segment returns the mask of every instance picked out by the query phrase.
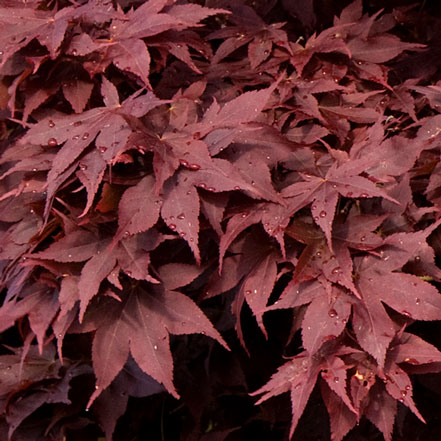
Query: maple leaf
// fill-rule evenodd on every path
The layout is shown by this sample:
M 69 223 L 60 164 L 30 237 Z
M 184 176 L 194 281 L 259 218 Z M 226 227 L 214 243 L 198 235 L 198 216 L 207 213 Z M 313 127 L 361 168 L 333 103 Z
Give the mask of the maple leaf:
M 308 306 L 302 322 L 302 336 L 303 346 L 311 355 L 318 351 L 324 342 L 334 339 L 341 334 L 346 327 L 351 311 L 351 304 L 343 290 L 335 287 L 332 293 L 333 297 L 331 303 L 325 295 L 315 297 Z
M 315 53 L 322 53 L 339 52 L 350 56 L 350 52 L 345 42 L 341 37 L 346 25 L 332 27 L 323 31 L 317 36 L 315 32 L 306 42 L 304 47 L 297 42 L 290 44 L 293 55 L 290 59 L 290 61 L 296 69 L 299 76 L 302 75 L 304 69 Z
M 162 201 L 154 193 L 154 179 L 151 175 L 147 175 L 134 186 L 127 189 L 123 194 L 119 203 L 118 210 L 118 221 L 119 227 L 117 232 L 114 237 L 114 241 L 118 240 L 122 237 L 127 237 L 131 235 L 149 230 L 158 220 Z
M 384 387 L 377 381 L 374 386 L 370 390 L 370 394 L 371 398 L 365 412 L 366 417 L 381 431 L 384 437 L 385 441 L 391 441 L 394 422 L 397 409 L 397 401 L 387 393 Z
M 156 289 L 149 292 L 142 290 L 130 294 L 121 304 L 111 300 L 112 304 L 107 305 L 108 311 L 105 317 L 101 317 L 95 335 L 92 350 L 92 355 L 95 373 L 97 379 L 96 390 L 90 398 L 88 406 L 108 387 L 123 367 L 130 353 L 141 369 L 163 385 L 175 397 L 179 396 L 172 382 L 173 362 L 169 346 L 169 334 L 180 335 L 194 333 L 203 333 L 213 338 L 227 348 L 227 345 L 197 305 L 188 297 L 178 292 L 160 289 Z
M 161 210 L 161 216 L 172 231 L 176 231 L 180 237 L 186 240 L 192 251 L 198 264 L 200 263 L 200 256 L 198 244 L 199 218 L 199 209 L 200 211 L 199 199 L 196 188 L 192 185 L 192 181 L 188 182 L 183 172 L 177 179 L 174 177 L 166 182 L 164 189 L 163 204 Z
M 292 412 L 292 417 L 289 435 L 291 438 L 295 430 L 317 380 L 318 374 L 322 371 L 321 376 L 324 381 L 332 392 L 336 394 L 350 412 L 357 418 L 358 412 L 354 407 L 347 393 L 346 386 L 346 382 L 347 370 L 351 367 L 344 363 L 338 355 L 348 354 L 357 351 L 350 348 L 343 347 L 333 353 L 331 348 L 330 352 L 318 357 L 311 357 L 307 351 L 303 351 L 278 368 L 278 370 L 265 385 L 249 395 L 264 394 L 256 403 L 257 405 L 273 396 L 276 396 L 289 391 L 291 396 Z M 351 419 L 348 415 L 347 416 L 342 409 L 342 413 L 346 418 Z M 348 431 L 352 427 L 348 427 Z
M 388 352 L 388 359 L 392 363 L 400 364 L 405 363 L 409 365 L 416 366 L 434 363 L 439 363 L 441 360 L 441 354 L 438 349 L 418 336 L 405 332 L 403 332 L 398 341 L 392 346 Z
M 244 280 L 240 289 L 243 293 L 245 299 L 256 317 L 257 322 L 263 333 L 267 338 L 267 333 L 263 324 L 262 313 L 273 290 L 277 277 L 277 267 L 278 253 L 268 253 L 262 260 L 257 263 Z
M 110 273 L 114 268 L 117 262 L 116 256 L 112 253 L 108 247 L 109 242 L 106 242 L 96 254 L 83 266 L 78 284 L 78 290 L 80 294 L 80 307 L 79 320 L 82 321 L 87 307 L 90 301 L 98 292 L 101 283 Z
M 102 392 L 93 404 L 93 412 L 97 415 L 100 425 L 105 433 L 107 439 L 111 440 L 118 419 L 126 410 L 129 396 L 140 397 L 145 397 L 165 391 L 163 387 L 140 369 L 132 357 L 129 357 L 127 363 L 108 388 Z
M 358 297 L 360 297 L 353 283 L 352 276 L 353 265 L 347 243 L 338 239 L 334 240 L 334 247 L 332 252 L 326 245 L 323 235 L 314 224 L 305 223 L 299 219 L 290 224 L 285 230 L 288 235 L 307 245 L 300 255 L 293 276 L 292 283 L 297 283 L 324 275 L 328 282 L 337 283 L 349 289 Z
M 200 21 L 210 16 L 230 12 L 225 10 L 206 8 L 196 4 L 171 5 L 167 7 L 166 3 L 151 0 L 144 3 L 135 9 L 131 9 L 121 18 L 115 17 L 110 28 L 110 38 L 106 41 L 96 40 L 89 50 L 101 52 L 108 61 L 113 63 L 118 69 L 132 73 L 138 76 L 148 88 L 152 89 L 149 79 L 151 59 L 147 46 L 143 39 L 152 37 L 170 30 L 181 31 L 189 27 L 198 26 Z M 178 43 L 168 40 L 167 45 L 171 53 L 186 61 L 189 66 L 198 70 L 190 58 L 185 40 Z
M 311 203 L 311 213 L 315 222 L 318 224 L 325 234 L 330 249 L 332 252 L 332 225 L 339 196 L 355 198 L 381 197 L 399 203 L 384 192 L 384 191 L 376 187 L 374 183 L 366 178 L 359 175 L 369 163 L 367 160 L 358 160 L 360 161 L 347 162 L 339 166 L 335 163 L 329 168 L 324 177 L 308 175 L 303 175 L 304 181 L 293 184 L 283 189 L 282 194 L 286 197 L 298 196 L 299 200 L 295 207 L 295 211 Z
M 251 67 L 255 68 L 269 58 L 273 45 L 276 44 L 289 49 L 288 39 L 286 33 L 280 29 L 285 23 L 273 23 L 268 26 L 256 13 L 253 8 L 246 5 L 238 5 L 231 5 L 232 15 L 229 17 L 233 24 L 225 29 L 220 29 L 213 32 L 208 35 L 208 39 L 224 39 L 218 48 L 212 60 L 212 64 L 217 64 L 235 51 L 243 46 L 247 45 L 247 51 Z
M 28 130 L 24 137 L 19 141 L 23 144 L 28 143 L 53 146 L 64 144 L 57 152 L 48 175 L 48 193 L 45 213 L 47 214 L 53 197 L 59 185 L 58 178 L 66 179 L 65 173 L 71 174 L 69 168 L 74 162 L 95 139 L 104 160 L 108 163 L 113 159 L 113 155 L 109 157 L 109 153 L 114 154 L 112 147 L 119 146 L 117 152 L 121 149 L 127 141 L 131 131 L 124 117 L 126 113 L 135 116 L 140 117 L 153 108 L 163 103 L 150 92 L 140 96 L 138 92 L 128 98 L 120 105 L 116 99 L 118 95 L 116 87 L 109 81 L 104 76 L 101 91 L 105 101 L 112 104 L 104 107 L 99 107 L 74 115 L 64 115 L 45 118 Z M 79 166 L 84 172 L 87 168 L 87 164 L 79 162 Z M 101 175 L 102 169 L 99 169 L 97 181 Z M 93 191 L 97 188 L 96 184 L 92 186 Z
M 357 277 L 356 285 L 362 297 L 362 301 L 357 301 L 354 306 L 353 324 L 357 339 L 361 346 L 376 358 L 380 366 L 384 365 L 386 351 L 395 334 L 395 326 L 382 305 L 382 301 L 406 317 L 422 320 L 439 320 L 441 316 L 441 298 L 437 289 L 433 286 L 414 275 L 391 271 L 400 269 L 411 256 L 412 249 L 406 250 L 397 246 L 391 246 L 381 250 L 379 256 L 367 256 L 354 258 Z M 422 245 L 422 240 L 428 232 L 422 231 L 417 233 L 410 233 L 406 245 L 416 248 Z M 392 235 L 390 241 L 404 241 L 400 233 L 398 236 Z
M 14 53 L 28 44 L 35 38 L 44 46 L 48 49 L 51 57 L 55 58 L 64 39 L 64 36 L 70 21 L 75 21 L 86 17 L 97 22 L 104 22 L 113 18 L 119 15 L 113 8 L 109 8 L 97 1 L 93 0 L 84 5 L 79 7 L 71 6 L 63 8 L 58 11 L 45 10 L 22 7 L 4 7 L 0 8 L 0 21 L 2 24 L 2 30 L 0 34 L 1 45 L 4 50 L 1 65 L 2 67 Z
M 321 382 L 321 393 L 330 418 L 331 434 L 333 441 L 341 441 L 345 436 L 357 423 L 357 415 L 349 409 L 347 405 L 343 401 L 332 389 L 323 382 Z
M 424 45 L 413 43 L 407 43 L 402 41 L 397 37 L 391 34 L 382 34 L 384 35 L 372 36 L 365 40 L 361 38 L 355 38 L 349 41 L 348 45 L 352 58 L 365 62 L 384 63 L 394 58 L 406 50 L 416 50 L 426 47 Z
M 292 407 L 292 418 L 289 436 L 292 437 L 301 415 L 305 408 L 310 395 L 313 389 L 320 370 L 319 364 L 308 358 L 306 350 L 281 366 L 275 374 L 274 373 L 269 382 L 259 389 L 250 394 L 253 395 L 264 394 L 255 404 L 258 404 L 274 396 L 290 391 Z

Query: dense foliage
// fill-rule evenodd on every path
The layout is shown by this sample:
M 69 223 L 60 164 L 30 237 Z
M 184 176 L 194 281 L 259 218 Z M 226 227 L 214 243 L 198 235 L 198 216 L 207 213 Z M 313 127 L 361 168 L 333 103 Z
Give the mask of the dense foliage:
M 1 276 L 0 343 L 0 440 L 177 440 L 228 441 L 248 439 L 398 440 L 430 433 L 439 440 L 439 408 L 441 389 L 440 289 L 441 129 L 441 23 L 435 2 L 392 1 L 383 11 L 381 2 L 314 0 L 205 0 L 4 0 L 0 8 L 0 266 Z

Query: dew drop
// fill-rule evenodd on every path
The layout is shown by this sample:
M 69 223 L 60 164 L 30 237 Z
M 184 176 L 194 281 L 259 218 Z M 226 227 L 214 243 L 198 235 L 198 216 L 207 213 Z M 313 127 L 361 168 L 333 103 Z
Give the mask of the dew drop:
M 331 308 L 328 312 L 329 317 L 334 318 L 338 316 L 336 315 L 338 315 L 336 310 L 332 308 L 332 310 Z
M 156 346 L 155 344 L 153 348 L 155 349 L 153 350 L 155 350 L 159 349 L 158 348 L 157 344 Z
M 202 167 L 198 164 L 192 163 L 194 164 L 190 164 L 189 167 L 191 170 L 195 170 L 195 171 L 200 169 Z
M 322 218 L 326 217 L 327 214 L 326 211 L 321 211 L 319 214 L 320 217 Z
M 317 251 L 316 254 L 316 256 L 320 258 L 322 256 L 322 252 L 321 251 Z
M 405 397 L 407 395 L 407 391 L 403 389 L 403 390 L 400 391 L 402 396 Z
M 246 296 L 247 295 L 249 295 L 253 292 L 252 291 L 248 289 L 248 290 L 245 291 Z
M 420 298 L 416 298 L 415 301 L 416 304 L 419 305 L 421 301 L 421 299 Z
M 242 219 L 243 218 L 246 218 L 247 217 L 249 213 L 247 212 L 245 212 L 241 214 Z
M 102 146 L 98 147 L 99 152 L 101 153 L 105 153 L 107 151 L 107 147 L 105 146 Z
M 71 258 L 72 256 L 72 254 L 68 254 L 68 258 Z
M 124 237 L 129 237 L 130 236 L 130 232 L 129 231 L 125 231 L 124 233 Z
M 359 239 L 363 242 L 366 240 L 366 236 L 363 236 Z
M 182 219 L 186 218 L 185 217 L 184 213 L 182 213 L 178 215 L 177 218 L 178 219 L 182 220 Z
M 87 170 L 87 165 L 83 163 L 80 163 L 79 166 L 80 170 L 84 171 Z
M 319 217 L 318 216 L 314 216 L 314 219 L 316 222 L 319 221 Z
M 189 167 L 189 165 L 188 161 L 184 160 L 185 159 L 180 159 L 179 161 L 181 165 L 185 167 Z
M 314 203 L 311 207 L 312 210 L 316 210 L 317 208 L 317 207 Z
M 339 381 L 339 377 L 334 377 L 333 381 L 336 383 L 340 382 Z
M 240 190 L 240 187 L 238 186 L 234 186 L 234 190 Z
M 365 198 L 369 196 L 367 193 L 362 193 L 361 192 L 360 197 Z
M 170 224 L 169 227 L 172 231 L 175 231 L 176 229 L 176 225 L 174 224 Z
M 48 146 L 50 147 L 54 147 L 58 145 L 58 143 L 56 139 L 54 138 L 50 138 L 47 143 Z
M 409 391 L 411 389 L 410 385 L 406 385 L 405 388 L 406 391 Z
M 420 256 L 416 256 L 415 259 L 416 262 L 420 262 L 421 261 L 421 257 Z
M 49 120 L 48 122 L 48 126 L 51 128 L 55 127 L 55 124 L 53 120 Z
M 87 132 L 85 132 L 82 137 L 83 140 L 85 140 L 89 137 L 89 133 Z
M 411 315 L 408 311 L 404 310 L 403 309 L 402 314 L 405 316 L 411 318 Z
M 300 383 L 298 384 L 294 387 L 294 389 L 298 389 L 303 385 Z
M 185 237 L 186 233 L 182 231 L 179 233 L 180 238 L 181 237 Z
M 335 267 L 331 272 L 331 274 L 335 275 L 340 273 L 341 272 L 341 268 L 339 267 Z
M 72 138 L 72 140 L 78 140 L 79 139 L 79 135 L 74 135 Z

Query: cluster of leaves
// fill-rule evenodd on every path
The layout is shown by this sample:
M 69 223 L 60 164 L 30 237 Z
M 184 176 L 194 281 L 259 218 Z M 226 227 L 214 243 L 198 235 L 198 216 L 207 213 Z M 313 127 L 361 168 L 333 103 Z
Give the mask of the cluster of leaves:
M 217 0 L 202 2 L 167 0 L 29 0 L 23 3 L 6 0 L 0 9 L 0 114 L 2 129 L 0 168 L 0 260 L 1 284 L 0 427 L 9 441 L 58 439 L 97 422 L 109 441 L 131 397 L 149 397 L 165 391 L 178 399 L 183 394 L 196 422 L 187 439 L 233 439 L 235 426 L 216 432 L 201 420 L 204 413 L 183 373 L 196 361 L 219 374 L 222 364 L 210 363 L 210 355 L 236 346 L 230 329 L 252 361 L 259 349 L 248 347 L 247 334 L 261 332 L 270 342 L 273 317 L 285 309 L 286 339 L 267 366 L 277 372 L 251 395 L 260 395 L 257 404 L 289 391 L 292 405 L 292 422 L 281 421 L 291 437 L 316 385 L 329 414 L 332 440 L 341 441 L 364 417 L 377 427 L 386 441 L 391 441 L 398 408 L 405 407 L 425 421 L 414 402 L 410 374 L 441 372 L 441 351 L 413 331 L 419 322 L 441 320 L 440 270 L 435 257 L 440 207 L 441 92 L 436 63 L 425 62 L 438 51 L 437 22 L 415 5 L 368 11 L 360 0 L 343 6 L 335 2 L 333 23 L 326 23 L 315 13 L 314 2 Z M 236 366 L 229 387 L 246 393 L 258 387 Z M 251 310 L 259 330 L 243 319 Z M 186 334 L 203 334 L 183 341 Z M 266 419 L 279 423 L 276 414 Z

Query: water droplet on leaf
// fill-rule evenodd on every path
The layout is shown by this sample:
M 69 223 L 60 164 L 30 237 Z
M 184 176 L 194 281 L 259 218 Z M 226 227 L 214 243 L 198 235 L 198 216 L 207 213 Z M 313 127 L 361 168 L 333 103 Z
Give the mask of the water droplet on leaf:
M 195 171 L 200 169 L 202 167 L 198 164 L 190 164 L 189 167 L 191 170 L 195 170 Z
M 48 146 L 50 147 L 54 147 L 58 145 L 58 143 L 56 139 L 54 138 L 50 138 L 47 143 Z
M 169 227 L 172 231 L 175 231 L 176 229 L 176 225 L 174 224 L 170 224 Z
M 53 120 L 49 120 L 48 122 L 48 126 L 51 128 L 55 127 L 55 124 Z
M 326 211 L 321 211 L 319 215 L 321 218 L 327 217 L 325 216 L 327 215 Z
M 332 308 L 332 310 L 331 308 L 328 312 L 329 317 L 334 318 L 338 316 L 336 315 L 338 315 L 336 310 Z

